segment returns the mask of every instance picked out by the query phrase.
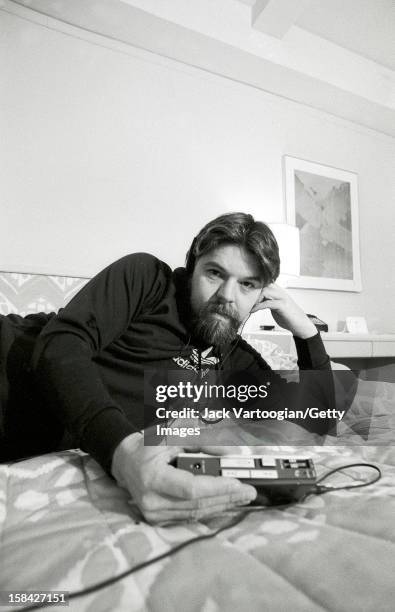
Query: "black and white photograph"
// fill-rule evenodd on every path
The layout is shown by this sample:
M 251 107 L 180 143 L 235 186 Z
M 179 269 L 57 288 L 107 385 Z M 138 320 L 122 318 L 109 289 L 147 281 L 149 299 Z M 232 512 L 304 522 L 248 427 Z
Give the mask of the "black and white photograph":
M 41 610 L 89 612 L 393 612 L 395 597 L 395 0 L 0 0 L 0 612 Z

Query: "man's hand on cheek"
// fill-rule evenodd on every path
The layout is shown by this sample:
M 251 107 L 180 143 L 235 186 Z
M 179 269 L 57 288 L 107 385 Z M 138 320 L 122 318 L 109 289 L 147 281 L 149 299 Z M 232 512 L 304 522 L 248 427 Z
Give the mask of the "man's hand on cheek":
M 176 520 L 183 521 L 199 520 L 235 507 L 250 503 L 256 496 L 255 489 L 234 479 L 202 475 L 197 476 L 176 468 L 168 463 L 186 448 L 161 446 L 144 447 L 142 434 L 131 434 L 122 441 L 115 450 L 112 463 L 112 473 L 120 486 L 127 489 L 148 522 L 153 523 Z M 208 453 L 210 449 L 201 449 Z M 221 455 L 225 450 L 218 450 Z
M 264 288 L 261 293 L 260 301 L 254 307 L 252 312 L 257 312 L 260 310 L 268 308 L 277 324 L 281 327 L 288 330 L 295 336 L 302 338 L 308 338 L 316 335 L 317 331 L 313 323 L 310 321 L 305 313 L 291 297 L 286 290 L 273 283 Z

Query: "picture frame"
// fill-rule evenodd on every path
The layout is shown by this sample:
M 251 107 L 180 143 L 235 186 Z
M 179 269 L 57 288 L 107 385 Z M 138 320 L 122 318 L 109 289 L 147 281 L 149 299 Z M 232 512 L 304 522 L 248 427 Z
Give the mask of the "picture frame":
M 288 287 L 358 292 L 362 291 L 360 261 L 358 199 L 357 177 L 356 173 L 286 155 L 284 155 L 284 168 L 286 211 L 287 223 L 300 229 L 300 276 L 288 279 Z

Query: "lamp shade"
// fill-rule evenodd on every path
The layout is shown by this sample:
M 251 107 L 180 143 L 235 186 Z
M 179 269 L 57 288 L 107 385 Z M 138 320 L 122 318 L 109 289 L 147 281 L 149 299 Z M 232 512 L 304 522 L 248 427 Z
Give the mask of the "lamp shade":
M 280 259 L 280 277 L 286 278 L 292 276 L 299 276 L 300 272 L 300 243 L 299 230 L 297 227 L 283 223 L 273 223 L 268 224 L 276 239 L 279 247 Z

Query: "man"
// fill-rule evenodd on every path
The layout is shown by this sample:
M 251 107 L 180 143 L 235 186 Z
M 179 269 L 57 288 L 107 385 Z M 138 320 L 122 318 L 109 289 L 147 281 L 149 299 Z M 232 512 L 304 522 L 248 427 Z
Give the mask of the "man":
M 173 446 L 145 446 L 142 435 L 144 403 L 144 370 L 149 369 L 199 368 L 204 360 L 205 366 L 255 372 L 267 371 L 269 367 L 259 355 L 236 334 L 240 326 L 250 313 L 269 307 L 276 322 L 294 334 L 300 369 L 330 370 L 330 363 L 315 327 L 287 293 L 275 284 L 280 264 L 277 244 L 269 228 L 245 213 L 221 215 L 207 224 L 195 238 L 187 255 L 186 269 L 171 270 L 165 263 L 150 255 L 141 253 L 126 256 L 109 266 L 90 281 L 71 302 L 46 324 L 36 342 L 32 361 L 33 379 L 40 402 L 41 420 L 48 451 L 57 448 L 64 427 L 72 436 L 72 444 L 90 453 L 133 497 L 148 521 L 196 519 L 251 501 L 256 495 L 255 489 L 233 479 L 191 475 L 168 464 L 181 449 Z M 208 449 L 219 454 L 227 449 Z

